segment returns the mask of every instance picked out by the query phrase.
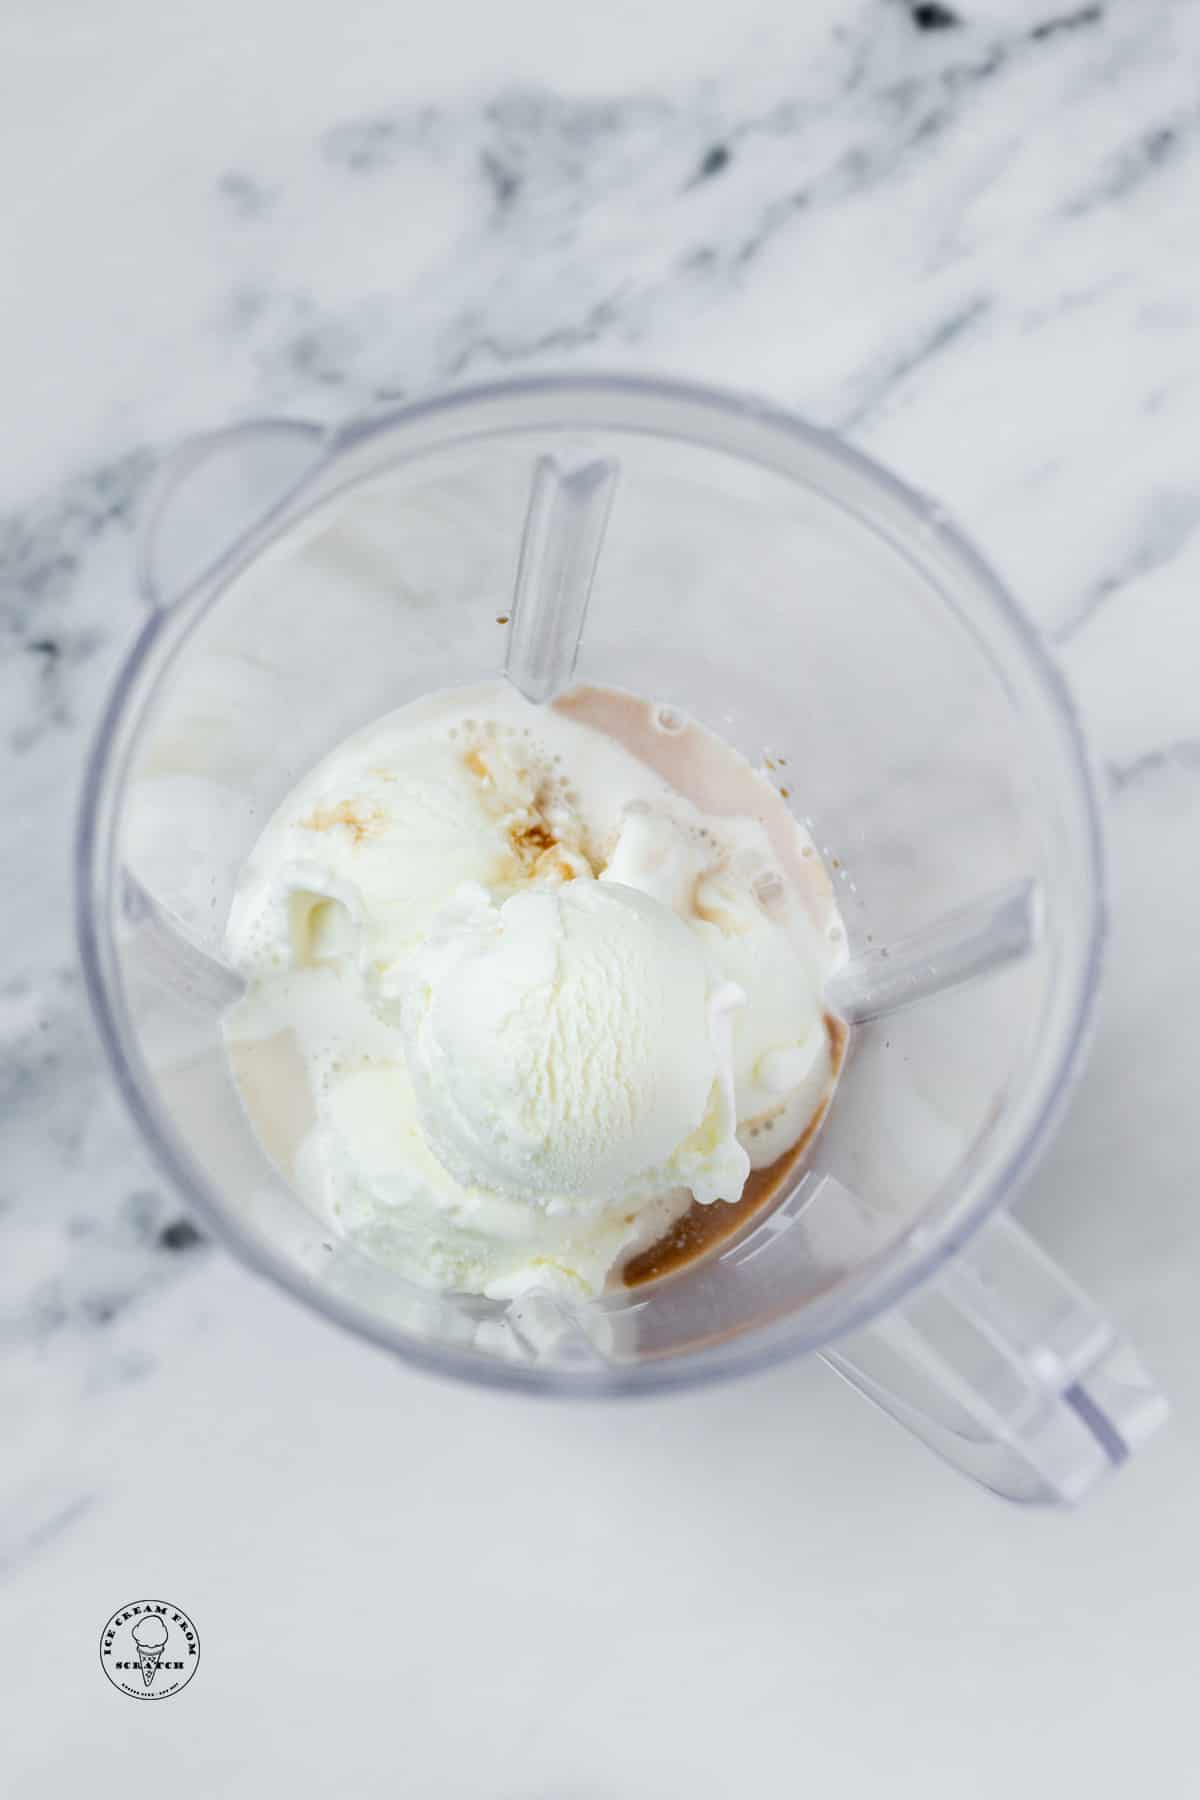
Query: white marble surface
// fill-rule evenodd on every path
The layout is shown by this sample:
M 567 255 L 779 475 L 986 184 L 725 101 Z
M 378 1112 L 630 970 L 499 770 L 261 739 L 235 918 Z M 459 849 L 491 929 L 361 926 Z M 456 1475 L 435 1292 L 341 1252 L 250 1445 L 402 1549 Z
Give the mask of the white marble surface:
M 50 0 L 0 18 L 5 238 L 0 546 L 5 834 L 0 991 L 0 1417 L 1 1789 L 16 1796 L 125 1795 L 135 1780 L 186 1800 L 278 1791 L 544 1800 L 740 1794 L 1124 1795 L 1160 1768 L 1159 1793 L 1189 1792 L 1198 1624 L 1194 1521 L 1200 1497 L 1200 1228 L 1196 1221 L 1198 654 L 1200 303 L 1196 300 L 1200 17 L 1190 0 L 954 0 L 959 22 L 922 31 L 899 0 L 560 6 L 219 0 L 194 10 Z M 67 865 L 73 796 L 101 699 L 137 626 L 129 540 L 146 471 L 178 433 L 268 409 L 340 418 L 373 398 L 537 365 L 654 367 L 754 387 L 836 428 L 947 502 L 1058 646 L 1109 780 L 1116 933 L 1095 1052 L 1065 1127 L 1020 1210 L 1129 1328 L 1173 1396 L 1174 1421 L 1138 1464 L 1075 1518 L 1006 1511 L 945 1472 L 811 1363 L 705 1395 L 577 1413 L 435 1384 L 340 1336 L 197 1242 L 133 1136 L 99 1060 L 74 964 Z M 150 1589 L 178 1600 L 200 1626 L 204 1664 L 185 1696 L 132 1712 L 100 1676 L 95 1641 L 113 1607 Z

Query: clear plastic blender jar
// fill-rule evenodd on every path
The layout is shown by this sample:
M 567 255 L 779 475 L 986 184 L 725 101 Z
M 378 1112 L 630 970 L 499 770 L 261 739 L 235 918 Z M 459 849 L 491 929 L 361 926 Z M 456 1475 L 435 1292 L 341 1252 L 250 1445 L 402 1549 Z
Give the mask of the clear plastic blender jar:
M 78 845 L 78 922 L 86 979 L 118 1082 L 151 1148 L 194 1211 L 244 1259 L 320 1311 L 414 1363 L 463 1378 L 567 1398 L 634 1394 L 698 1383 L 815 1351 L 954 1464 L 994 1491 L 1025 1500 L 1074 1500 L 1127 1456 L 1163 1416 L 1163 1401 L 1112 1326 L 1004 1212 L 1056 1121 L 1087 1036 L 1104 933 L 1103 868 L 1095 793 L 1072 703 L 1034 633 L 995 579 L 935 508 L 842 444 L 759 402 L 676 384 L 600 377 L 514 381 L 368 417 L 336 432 L 282 420 L 249 425 L 190 443 L 166 465 L 144 527 L 139 568 L 151 615 L 114 690 L 86 776 Z M 328 1232 L 273 1169 L 245 1117 L 227 1066 L 219 1022 L 238 985 L 221 960 L 221 936 L 238 871 L 267 818 L 301 774 L 353 730 L 428 692 L 502 672 L 539 702 L 579 680 L 633 691 L 694 716 L 753 760 L 782 755 L 835 881 L 852 954 L 832 997 L 853 1031 L 832 1114 L 784 1201 L 713 1255 L 654 1284 L 574 1306 L 538 1292 L 510 1304 L 416 1288 Z

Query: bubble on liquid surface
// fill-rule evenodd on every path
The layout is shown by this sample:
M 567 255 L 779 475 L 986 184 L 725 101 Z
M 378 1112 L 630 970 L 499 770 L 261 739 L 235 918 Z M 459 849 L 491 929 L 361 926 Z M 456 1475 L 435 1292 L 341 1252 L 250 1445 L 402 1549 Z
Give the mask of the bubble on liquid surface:
M 683 732 L 687 724 L 687 718 L 679 709 L 667 704 L 658 704 L 652 710 L 652 723 L 655 729 L 664 734 L 677 735 Z
M 786 890 L 781 876 L 774 870 L 768 870 L 756 877 L 752 885 L 753 895 L 764 912 L 770 913 L 778 908 L 783 902 Z

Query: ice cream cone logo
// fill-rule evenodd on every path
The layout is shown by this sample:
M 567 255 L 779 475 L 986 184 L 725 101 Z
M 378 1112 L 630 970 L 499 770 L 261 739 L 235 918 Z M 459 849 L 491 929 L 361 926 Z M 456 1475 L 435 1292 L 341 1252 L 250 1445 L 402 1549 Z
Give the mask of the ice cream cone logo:
M 152 1684 L 167 1641 L 168 1631 L 163 1619 L 157 1615 L 151 1615 L 135 1622 L 132 1633 L 136 1647 L 143 1683 L 148 1689 Z
M 116 1610 L 105 1624 L 100 1638 L 100 1659 L 105 1675 L 114 1687 L 135 1700 L 156 1701 L 173 1696 L 189 1683 L 197 1670 L 199 1659 L 199 1635 L 189 1615 L 172 1602 L 159 1599 L 137 1599 Z

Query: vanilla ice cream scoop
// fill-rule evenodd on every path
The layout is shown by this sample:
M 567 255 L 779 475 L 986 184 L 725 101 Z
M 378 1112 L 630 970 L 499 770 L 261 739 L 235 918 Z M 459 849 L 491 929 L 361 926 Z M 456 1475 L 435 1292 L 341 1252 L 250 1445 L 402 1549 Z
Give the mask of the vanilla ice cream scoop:
M 461 1182 L 548 1206 L 604 1205 L 621 1194 L 685 1185 L 700 1198 L 737 1198 L 750 1164 L 736 1137 L 723 1021 L 731 991 L 711 970 L 701 945 L 676 913 L 652 898 L 616 884 L 578 881 L 557 890 L 518 892 L 498 906 L 482 888 L 468 884 L 436 918 L 424 943 L 406 962 L 400 1018 L 408 1066 L 426 1139 L 440 1161 Z
M 573 844 L 555 841 L 553 853 L 540 848 L 550 829 L 537 806 L 539 777 L 523 760 L 521 747 L 488 742 L 466 753 L 455 741 L 412 742 L 401 732 L 398 742 L 353 740 L 298 786 L 264 833 L 242 875 L 226 931 L 232 962 L 247 977 L 261 978 L 300 966 L 352 957 L 364 972 L 400 956 L 424 931 L 433 912 L 464 882 L 474 881 L 503 892 L 534 875 L 546 882 L 591 872 Z
M 834 1075 L 820 992 L 845 937 L 814 845 L 771 786 L 731 749 L 695 730 L 670 736 L 670 769 L 558 706 L 539 709 L 501 681 L 417 700 L 338 745 L 281 800 L 242 870 L 226 927 L 227 956 L 247 985 L 224 1025 L 239 1088 L 268 1152 L 326 1227 L 381 1263 L 431 1288 L 507 1298 L 549 1285 L 573 1296 L 601 1293 L 631 1262 L 686 1224 L 694 1206 L 743 1199 L 750 1170 L 768 1170 L 820 1114 Z M 649 704 L 607 692 L 606 715 L 651 753 L 660 740 Z M 700 783 L 690 798 L 675 780 Z

